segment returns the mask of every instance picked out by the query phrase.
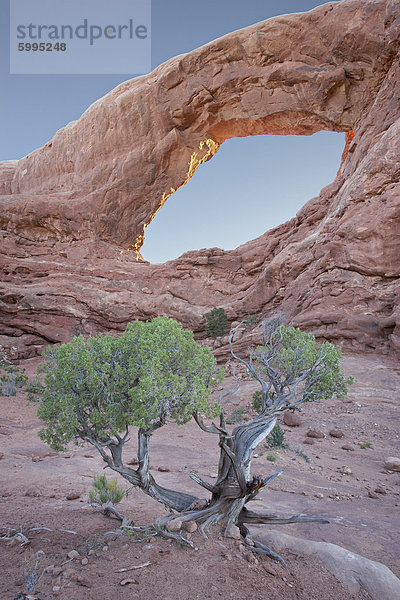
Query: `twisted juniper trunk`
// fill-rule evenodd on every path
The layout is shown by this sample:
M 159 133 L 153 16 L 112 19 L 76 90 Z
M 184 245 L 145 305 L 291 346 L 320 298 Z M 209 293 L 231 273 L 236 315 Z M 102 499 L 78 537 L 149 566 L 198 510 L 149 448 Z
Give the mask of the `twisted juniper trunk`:
M 235 428 L 230 435 L 226 429 L 223 412 L 221 414 L 219 427 L 214 424 L 206 426 L 199 415 L 195 412 L 194 417 L 200 428 L 209 433 L 219 434 L 220 455 L 217 480 L 214 485 L 206 481 L 193 471 L 190 476 L 196 482 L 212 494 L 210 500 L 202 505 L 197 496 L 165 488 L 156 482 L 149 470 L 149 446 L 152 433 L 165 423 L 159 421 L 148 430 L 138 429 L 138 469 L 133 469 L 123 464 L 122 451 L 128 436 L 101 443 L 89 437 L 85 438 L 96 447 L 109 467 L 120 474 L 135 486 L 139 487 L 147 494 L 170 509 L 179 513 L 182 521 L 194 520 L 198 523 L 200 532 L 204 534 L 216 523 L 220 523 L 224 526 L 226 535 L 237 534 L 232 526 L 239 526 L 242 537 L 247 538 L 248 532 L 245 523 L 280 524 L 309 521 L 323 523 L 328 522 L 321 519 L 299 515 L 280 517 L 274 514 L 259 514 L 247 509 L 245 505 L 256 496 L 267 483 L 283 471 L 279 471 L 265 478 L 258 476 L 250 477 L 251 460 L 255 449 L 268 435 L 276 424 L 278 411 L 266 408 L 263 414 Z M 157 519 L 155 526 L 158 531 L 164 535 L 192 543 L 179 534 L 167 533 L 164 526 L 177 515 L 171 514 Z M 285 564 L 281 557 L 265 546 L 257 542 L 255 551 L 265 553 Z
M 84 436 L 87 441 L 97 448 L 103 459 L 111 469 L 118 473 L 134 486 L 140 488 L 147 494 L 170 509 L 177 511 L 182 511 L 187 509 L 198 499 L 196 496 L 162 487 L 154 479 L 149 470 L 149 444 L 153 431 L 163 424 L 161 423 L 148 430 L 138 429 L 138 458 L 139 466 L 136 470 L 125 465 L 122 458 L 123 448 L 127 440 L 127 435 L 123 438 L 117 436 L 117 440 L 109 439 L 105 442 L 101 443 L 96 439 L 89 435 Z M 109 453 L 105 452 L 107 447 Z
M 277 417 L 265 416 L 260 416 L 245 424 L 236 427 L 230 437 L 220 433 L 220 444 L 221 450 L 217 483 L 212 498 L 211 505 L 218 505 L 223 514 L 222 519 L 228 529 L 233 524 L 237 524 L 245 503 L 254 497 L 263 486 L 263 480 L 259 478 L 250 479 L 250 468 L 252 456 L 257 445 L 265 439 L 275 425 Z
M 139 428 L 138 435 L 138 454 L 139 466 L 137 473 L 140 478 L 140 487 L 144 492 L 173 510 L 182 511 L 188 508 L 198 498 L 189 494 L 165 488 L 156 483 L 153 477 L 149 471 L 149 444 L 152 433 Z

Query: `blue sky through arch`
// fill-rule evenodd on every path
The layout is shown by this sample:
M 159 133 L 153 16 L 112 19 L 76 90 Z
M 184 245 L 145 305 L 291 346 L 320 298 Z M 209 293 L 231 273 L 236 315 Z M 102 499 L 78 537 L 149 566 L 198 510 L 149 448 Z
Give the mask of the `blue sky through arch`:
M 345 143 L 344 134 L 323 131 L 310 136 L 273 136 L 267 135 L 226 140 L 212 159 L 200 167 L 188 183 L 177 190 L 167 201 L 146 230 L 145 242 L 141 250 L 143 258 L 153 263 L 163 262 L 176 258 L 186 251 L 215 246 L 228 250 L 238 246 L 293 217 L 306 202 L 319 194 L 321 189 L 333 181 L 338 170 Z

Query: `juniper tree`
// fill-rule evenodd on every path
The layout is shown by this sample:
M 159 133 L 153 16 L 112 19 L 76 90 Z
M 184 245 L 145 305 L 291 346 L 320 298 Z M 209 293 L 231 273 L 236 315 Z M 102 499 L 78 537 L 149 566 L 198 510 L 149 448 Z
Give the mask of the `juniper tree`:
M 261 386 L 258 415 L 228 431 L 220 403 L 222 397 L 212 400 L 213 389 L 222 376 L 209 349 L 196 343 L 192 331 L 185 331 L 179 323 L 166 317 L 157 317 L 152 322 L 131 322 L 122 336 L 116 337 L 101 334 L 87 339 L 79 335 L 72 342 L 48 349 L 45 354 L 44 373 L 44 388 L 38 414 L 45 424 L 38 435 L 57 451 L 63 450 L 72 439 L 87 442 L 96 448 L 108 467 L 170 509 L 171 514 L 156 521 L 156 528 L 165 534 L 165 525 L 178 514 L 181 521 L 195 520 L 204 534 L 216 523 L 222 524 L 228 536 L 236 525 L 245 539 L 248 534 L 247 523 L 288 523 L 302 521 L 325 522 L 319 519 L 298 514 L 287 518 L 269 514 L 260 514 L 248 509 L 247 505 L 280 472 L 267 476 L 250 476 L 251 458 L 257 445 L 263 441 L 275 426 L 278 416 L 288 410 L 294 410 L 303 402 L 346 395 L 351 378 L 346 378 L 339 368 L 340 349 L 327 342 L 319 346 L 312 335 L 272 320 L 264 323 L 263 343 L 250 350 L 247 357 L 238 356 L 234 350 L 234 336 L 240 325 L 231 332 L 229 342 L 231 354 Z M 186 424 L 192 417 L 202 431 L 217 435 L 220 452 L 217 481 L 211 484 L 192 470 L 190 477 L 208 492 L 209 498 L 202 502 L 194 495 L 160 486 L 149 471 L 149 450 L 152 433 L 172 420 L 179 424 Z M 124 462 L 123 452 L 131 427 L 136 427 L 138 439 L 138 468 L 132 468 Z M 258 542 L 254 542 L 258 550 L 280 560 L 278 556 Z M 219 424 L 204 421 L 219 416 Z M 170 532 L 170 537 L 181 537 Z

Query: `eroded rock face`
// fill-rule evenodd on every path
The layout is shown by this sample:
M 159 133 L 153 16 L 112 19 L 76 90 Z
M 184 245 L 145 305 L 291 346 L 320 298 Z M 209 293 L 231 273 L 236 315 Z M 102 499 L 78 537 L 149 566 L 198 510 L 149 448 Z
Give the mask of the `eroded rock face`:
M 0 341 L 21 356 L 33 355 L 47 342 L 68 340 L 77 332 L 120 331 L 133 318 L 150 318 L 161 312 L 178 319 L 202 336 L 205 326 L 204 313 L 214 306 L 223 306 L 232 322 L 250 313 L 285 312 L 296 324 L 354 350 L 376 349 L 386 353 L 400 350 L 398 273 L 399 267 L 400 78 L 399 51 L 400 9 L 397 0 L 345 0 L 324 5 L 306 13 L 277 17 L 226 36 L 188 54 L 173 58 L 148 75 L 124 83 L 91 106 L 79 119 L 58 132 L 49 143 L 19 161 L 0 162 L 1 228 Z M 263 134 L 311 134 L 322 129 L 348 132 L 344 159 L 336 180 L 303 208 L 294 219 L 229 253 L 215 249 L 187 253 L 178 259 L 158 266 L 136 261 L 136 250 L 140 250 L 144 228 L 171 193 L 186 182 L 201 162 L 211 159 L 220 144 L 230 137 Z

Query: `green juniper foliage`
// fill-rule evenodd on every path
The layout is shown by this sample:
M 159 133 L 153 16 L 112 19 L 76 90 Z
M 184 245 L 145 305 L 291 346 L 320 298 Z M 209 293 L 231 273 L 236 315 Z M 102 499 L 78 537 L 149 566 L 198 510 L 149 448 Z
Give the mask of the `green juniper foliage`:
M 346 396 L 349 387 L 354 381 L 354 377 L 346 377 L 340 368 L 341 349 L 328 342 L 318 345 L 313 334 L 304 332 L 297 328 L 280 325 L 275 328 L 272 322 L 270 335 L 265 344 L 256 348 L 252 358 L 254 370 L 258 377 L 262 380 L 271 382 L 268 393 L 267 404 L 273 403 L 276 397 L 290 396 L 290 405 L 296 405 L 304 401 L 310 401 L 318 399 L 328 399 L 335 395 L 340 398 Z M 261 396 L 254 396 L 253 408 L 262 407 Z
M 225 332 L 227 328 L 228 323 L 225 311 L 223 308 L 218 308 L 214 307 L 210 312 L 205 315 L 208 323 L 206 330 L 207 335 L 215 338 L 222 336 Z
M 212 388 L 222 379 L 222 373 L 217 371 L 216 362 L 209 349 L 194 342 L 193 332 L 184 330 L 181 324 L 164 316 L 160 316 L 149 322 L 136 321 L 129 324 L 120 338 L 102 334 L 86 339 L 80 335 L 71 342 L 47 349 L 44 354 L 46 360 L 41 370 L 44 374 L 44 387 L 37 415 L 46 423 L 39 433 L 42 440 L 58 451 L 64 450 L 69 441 L 91 437 L 105 442 L 112 437 L 125 432 L 130 425 L 146 429 L 159 420 L 169 416 L 179 424 L 188 422 L 196 410 L 213 417 L 220 413 L 219 404 L 209 401 Z
M 245 327 L 246 329 L 250 329 L 256 325 L 258 321 L 259 318 L 257 314 L 251 314 L 247 316 L 244 322 Z
M 262 394 L 261 390 L 256 390 L 253 394 L 252 406 L 254 410 L 258 413 L 261 411 L 261 402 Z

